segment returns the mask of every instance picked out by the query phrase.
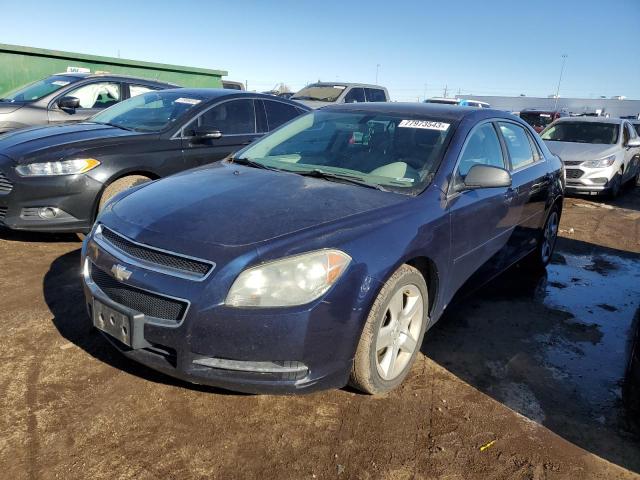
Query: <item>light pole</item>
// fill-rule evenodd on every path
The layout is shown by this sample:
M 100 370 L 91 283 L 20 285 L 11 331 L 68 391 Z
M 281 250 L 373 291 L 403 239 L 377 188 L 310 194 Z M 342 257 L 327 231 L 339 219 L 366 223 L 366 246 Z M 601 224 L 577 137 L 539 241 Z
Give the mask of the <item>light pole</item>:
M 380 64 L 376 64 L 376 78 L 375 82 L 376 86 L 378 84 L 378 80 L 379 70 L 381 65 Z
M 558 103 L 559 97 L 559 91 L 562 79 L 564 69 L 567 56 L 566 54 L 562 54 L 562 62 L 560 74 L 555 97 L 554 113 L 557 112 Z

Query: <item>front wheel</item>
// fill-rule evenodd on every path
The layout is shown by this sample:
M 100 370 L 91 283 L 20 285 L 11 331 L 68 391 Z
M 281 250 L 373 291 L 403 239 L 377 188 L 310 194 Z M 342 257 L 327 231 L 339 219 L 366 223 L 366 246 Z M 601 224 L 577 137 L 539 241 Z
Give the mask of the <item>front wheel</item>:
M 623 171 L 621 168 L 615 175 L 610 182 L 609 193 L 609 197 L 613 199 L 617 198 L 620 192 L 622 185 Z
M 408 265 L 402 265 L 385 284 L 376 298 L 367 319 L 356 351 L 349 384 L 368 394 L 379 394 L 388 392 L 398 386 L 408 374 L 420 349 L 428 321 L 428 293 L 425 280 L 418 270 Z

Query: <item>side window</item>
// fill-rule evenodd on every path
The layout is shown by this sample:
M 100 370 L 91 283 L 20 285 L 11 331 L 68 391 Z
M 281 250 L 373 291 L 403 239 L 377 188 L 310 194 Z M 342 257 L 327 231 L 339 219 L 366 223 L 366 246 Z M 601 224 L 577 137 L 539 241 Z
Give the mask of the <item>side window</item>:
M 514 124 L 500 122 L 499 125 L 507 147 L 511 160 L 511 166 L 513 170 L 520 168 L 535 162 L 531 144 L 528 138 L 527 134 L 523 128 Z
M 148 92 L 157 90 L 157 89 L 146 86 L 140 85 L 136 85 L 130 84 L 129 86 L 130 98 L 143 94 Z
M 628 142 L 630 138 L 630 134 L 628 130 L 627 126 L 625 123 L 623 130 L 623 145 L 626 145 Z
M 67 93 L 65 96 L 77 97 L 80 101 L 80 108 L 87 109 L 103 109 L 118 103 L 121 99 L 121 89 L 119 83 L 109 82 L 97 82 L 82 86 Z
M 460 158 L 457 174 L 458 178 L 462 180 L 474 165 L 486 165 L 505 168 L 504 159 L 500 142 L 495 129 L 491 123 L 486 123 L 473 131 L 466 144 Z
M 344 99 L 344 103 L 359 103 L 366 102 L 365 96 L 363 88 L 352 88 L 346 95 Z
M 367 102 L 386 102 L 386 96 L 384 90 L 371 88 L 366 88 L 365 90 Z
M 252 99 L 239 99 L 228 101 L 216 106 L 203 113 L 200 119 L 200 126 L 213 127 L 217 129 L 226 135 L 235 134 L 252 134 L 256 132 L 256 123 L 254 107 L 254 103 Z
M 276 101 L 264 100 L 264 104 L 266 111 L 268 126 L 269 131 L 273 130 L 283 124 L 299 115 L 298 110 L 295 106 Z

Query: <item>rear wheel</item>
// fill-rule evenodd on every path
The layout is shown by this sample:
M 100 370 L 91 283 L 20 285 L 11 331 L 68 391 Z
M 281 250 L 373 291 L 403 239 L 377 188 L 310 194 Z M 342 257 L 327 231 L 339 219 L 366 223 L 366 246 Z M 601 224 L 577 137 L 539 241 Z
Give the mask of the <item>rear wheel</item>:
M 357 348 L 349 384 L 364 392 L 371 394 L 386 393 L 399 385 L 408 374 L 420 349 L 427 325 L 428 293 L 425 281 L 419 271 L 408 265 L 402 265 L 385 284 L 378 295 L 370 311 Z
M 535 270 L 543 270 L 550 262 L 556 245 L 559 228 L 560 214 L 558 206 L 554 205 L 551 210 L 544 225 L 541 237 L 535 250 L 529 254 L 525 262 L 526 266 Z

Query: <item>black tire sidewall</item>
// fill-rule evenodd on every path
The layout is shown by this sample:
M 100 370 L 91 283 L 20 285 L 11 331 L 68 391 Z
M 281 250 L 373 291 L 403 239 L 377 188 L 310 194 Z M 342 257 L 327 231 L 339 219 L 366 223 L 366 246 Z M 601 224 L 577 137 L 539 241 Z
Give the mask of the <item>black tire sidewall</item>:
M 402 383 L 410 371 L 420 350 L 424 335 L 429 322 L 428 314 L 429 300 L 427 287 L 424 278 L 417 272 L 407 272 L 395 281 L 395 285 L 385 293 L 386 297 L 376 312 L 373 327 L 375 333 L 370 340 L 369 351 L 369 373 L 370 382 L 375 386 L 378 391 L 386 392 L 392 390 Z M 406 367 L 400 375 L 392 380 L 386 380 L 381 377 L 377 369 L 377 354 L 375 345 L 378 332 L 384 319 L 384 315 L 393 296 L 400 290 L 410 284 L 416 285 L 422 294 L 423 302 L 423 321 L 420 333 L 418 339 L 418 345 Z

